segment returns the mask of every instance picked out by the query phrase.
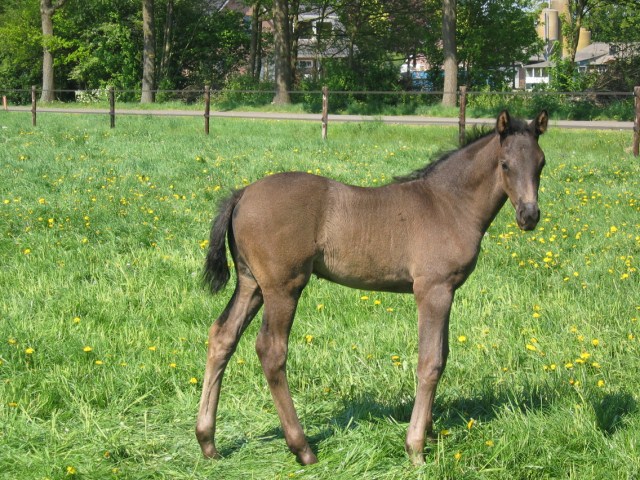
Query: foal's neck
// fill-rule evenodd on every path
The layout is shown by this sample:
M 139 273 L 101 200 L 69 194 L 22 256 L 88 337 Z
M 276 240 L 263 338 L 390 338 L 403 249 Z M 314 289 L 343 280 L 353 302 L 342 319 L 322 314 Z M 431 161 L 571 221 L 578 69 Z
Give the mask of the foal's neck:
M 500 148 L 499 138 L 496 134 L 484 137 L 452 154 L 433 174 L 428 180 L 430 188 L 446 197 L 450 198 L 452 204 L 471 225 L 475 225 L 479 233 L 484 234 L 499 211 L 506 201 L 507 197 L 502 187 L 498 173 L 498 156 Z

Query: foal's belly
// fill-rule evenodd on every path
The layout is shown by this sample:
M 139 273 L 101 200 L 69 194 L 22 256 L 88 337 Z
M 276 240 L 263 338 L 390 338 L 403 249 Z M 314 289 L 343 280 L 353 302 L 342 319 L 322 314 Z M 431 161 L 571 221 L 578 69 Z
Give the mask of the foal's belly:
M 321 256 L 314 261 L 313 268 L 313 273 L 319 277 L 345 286 L 364 290 L 383 291 L 398 293 L 413 293 L 413 281 L 408 272 L 400 265 L 389 265 L 371 258 L 366 260 L 353 262 L 345 261 L 341 263 L 329 261 Z

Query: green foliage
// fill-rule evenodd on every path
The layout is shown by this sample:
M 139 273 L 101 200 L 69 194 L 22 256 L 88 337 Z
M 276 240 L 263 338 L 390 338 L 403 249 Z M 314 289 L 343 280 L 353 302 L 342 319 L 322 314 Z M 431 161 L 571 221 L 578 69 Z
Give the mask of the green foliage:
M 82 2 L 70 0 L 54 14 L 54 36 L 47 39 L 47 46 L 54 55 L 55 63 L 56 89 L 98 89 L 110 85 L 122 90 L 129 90 L 125 100 L 133 100 L 138 94 L 142 72 L 142 31 L 140 2 L 133 0 L 102 0 L 98 2 Z M 163 46 L 168 43 L 169 49 L 161 71 L 158 67 L 158 85 L 168 90 L 201 88 L 207 83 L 219 89 L 229 74 L 242 67 L 248 43 L 248 33 L 241 14 L 227 10 L 213 11 L 206 0 L 175 1 L 168 41 L 163 36 L 167 13 L 166 0 L 155 1 L 157 46 L 156 59 L 159 68 L 164 56 Z M 0 52 L 0 85 L 4 88 L 27 88 L 40 82 L 41 74 L 42 40 L 37 2 L 25 2 L 15 1 L 6 7 L 6 12 L 0 19 L 0 33 L 3 39 L 3 48 Z M 59 93 L 58 98 L 69 99 L 69 95 Z
M 532 54 L 538 53 L 542 47 L 534 28 L 536 16 L 532 1 L 527 0 L 515 2 L 508 0 L 493 1 L 485 0 L 459 0 L 458 5 L 458 25 L 457 40 L 459 47 L 459 61 L 463 66 L 461 83 L 475 89 L 488 85 L 494 90 L 501 90 L 505 88 L 512 88 L 515 72 L 513 65 L 519 62 L 526 62 Z
M 32 129 L 28 113 L 0 112 L 0 167 L 5 174 L 0 186 L 0 291 L 0 424 L 2 428 L 0 476 L 7 479 L 298 478 L 376 479 L 455 478 L 499 479 L 552 478 L 637 478 L 640 473 L 638 449 L 640 370 L 638 278 L 640 164 L 629 154 L 630 132 L 552 130 L 540 139 L 547 158 L 540 191 L 541 223 L 536 231 L 524 233 L 516 228 L 513 207 L 506 205 L 484 239 L 476 271 L 456 295 L 450 329 L 451 355 L 436 397 L 435 422 L 438 443 L 428 446 L 425 466 L 411 467 L 402 447 L 415 393 L 418 331 L 412 296 L 356 291 L 314 279 L 302 296 L 290 339 L 288 372 L 296 407 L 321 463 L 301 468 L 287 449 L 254 347 L 259 318 L 250 325 L 226 371 L 218 419 L 218 445 L 225 458 L 213 462 L 202 458 L 194 434 L 210 322 L 223 310 L 233 288 L 211 298 L 198 282 L 210 223 L 218 201 L 232 189 L 278 171 L 308 170 L 360 186 L 375 186 L 424 165 L 436 151 L 455 147 L 458 129 L 336 123 L 323 143 L 316 123 L 215 120 L 209 137 L 202 136 L 201 119 L 180 118 L 122 117 L 113 131 L 91 116 L 48 114 Z
M 38 6 L 36 2 L 10 2 L 4 6 L 5 10 L 0 16 L 0 38 L 2 38 L 2 46 L 0 50 L 0 88 L 11 89 L 26 89 L 33 85 L 38 84 L 42 74 L 41 70 L 42 66 L 42 35 L 40 29 Z M 31 95 L 26 93 L 11 95 L 14 101 L 23 99 Z
M 270 82 L 262 82 L 257 80 L 250 75 L 242 74 L 244 75 L 233 75 L 229 77 L 222 91 L 215 96 L 215 101 L 219 108 L 226 110 L 245 106 L 256 107 L 268 105 L 272 102 L 274 95 L 273 84 Z
M 528 118 L 534 118 L 540 110 L 545 109 L 556 119 L 580 120 L 604 120 L 633 121 L 634 115 L 633 97 L 608 97 L 604 95 L 572 95 L 540 89 L 532 92 L 512 94 L 478 93 L 468 95 L 467 115 L 473 118 L 494 117 L 502 110 L 506 108 L 514 115 Z

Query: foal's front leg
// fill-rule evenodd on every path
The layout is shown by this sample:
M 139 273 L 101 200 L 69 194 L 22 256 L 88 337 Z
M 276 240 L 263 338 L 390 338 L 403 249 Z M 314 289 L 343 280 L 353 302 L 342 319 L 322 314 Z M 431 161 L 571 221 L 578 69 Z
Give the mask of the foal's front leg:
M 448 353 L 448 332 L 449 316 L 455 288 L 449 285 L 433 285 L 423 280 L 419 280 L 414 283 L 414 293 L 418 308 L 419 347 L 418 356 L 417 378 L 418 382 L 415 402 L 407 434 L 405 447 L 413 464 L 424 464 L 424 456 L 425 432 L 433 440 L 433 424 L 432 409 L 437 385 L 446 365 Z

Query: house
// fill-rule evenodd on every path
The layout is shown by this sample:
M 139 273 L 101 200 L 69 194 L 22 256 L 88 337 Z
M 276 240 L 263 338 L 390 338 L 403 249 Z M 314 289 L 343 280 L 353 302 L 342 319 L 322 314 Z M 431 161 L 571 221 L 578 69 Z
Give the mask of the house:
M 306 78 L 317 78 L 322 69 L 322 60 L 329 58 L 346 58 L 349 54 L 349 44 L 346 38 L 344 27 L 335 13 L 329 10 L 312 9 L 298 15 L 297 23 L 294 27 L 294 34 L 297 38 L 297 49 L 296 66 L 298 74 Z

